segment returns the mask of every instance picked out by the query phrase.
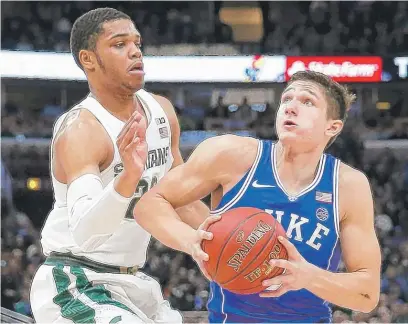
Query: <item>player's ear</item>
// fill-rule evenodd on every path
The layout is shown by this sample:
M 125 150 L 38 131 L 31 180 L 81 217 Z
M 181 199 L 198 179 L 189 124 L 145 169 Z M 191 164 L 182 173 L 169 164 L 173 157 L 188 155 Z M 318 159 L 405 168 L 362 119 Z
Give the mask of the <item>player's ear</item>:
M 344 124 L 342 120 L 330 120 L 326 129 L 326 135 L 330 137 L 336 136 L 340 133 L 342 129 Z
M 79 53 L 79 60 L 84 70 L 93 71 L 97 62 L 95 55 L 93 52 L 86 50 L 81 50 Z

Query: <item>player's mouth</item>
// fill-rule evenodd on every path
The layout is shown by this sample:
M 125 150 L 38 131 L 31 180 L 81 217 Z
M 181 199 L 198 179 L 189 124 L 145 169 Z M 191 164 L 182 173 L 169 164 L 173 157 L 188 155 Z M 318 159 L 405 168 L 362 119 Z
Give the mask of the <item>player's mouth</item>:
M 144 74 L 144 66 L 142 62 L 140 61 L 134 63 L 129 67 L 128 72 L 131 74 Z
M 284 128 L 287 129 L 292 129 L 298 126 L 296 123 L 291 120 L 285 120 L 283 124 Z

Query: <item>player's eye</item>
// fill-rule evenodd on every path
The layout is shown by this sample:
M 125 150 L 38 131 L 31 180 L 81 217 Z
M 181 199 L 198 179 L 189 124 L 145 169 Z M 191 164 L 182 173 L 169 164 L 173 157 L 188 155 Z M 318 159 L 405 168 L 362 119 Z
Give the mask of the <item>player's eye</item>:
M 290 97 L 286 97 L 282 99 L 282 103 L 286 103 L 290 101 L 292 99 Z
M 304 102 L 305 105 L 308 106 L 313 106 L 313 102 L 309 99 L 306 99 Z
M 114 45 L 116 48 L 122 48 L 126 45 L 125 44 L 124 42 L 119 42 Z

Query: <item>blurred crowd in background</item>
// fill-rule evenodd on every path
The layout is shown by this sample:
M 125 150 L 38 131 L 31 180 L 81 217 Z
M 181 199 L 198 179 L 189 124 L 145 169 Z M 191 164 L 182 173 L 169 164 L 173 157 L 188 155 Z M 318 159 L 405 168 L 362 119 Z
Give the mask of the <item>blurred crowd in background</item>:
M 310 1 L 288 2 L 260 2 L 259 6 L 262 10 L 263 26 L 263 34 L 258 43 L 250 45 L 237 43 L 233 38 L 233 33 L 229 25 L 223 23 L 218 14 L 222 6 L 222 2 L 214 2 L 211 8 L 215 14 L 209 13 L 206 7 L 200 10 L 201 4 L 194 2 L 165 2 L 160 5 L 150 2 L 82 2 L 77 1 L 67 2 L 19 2 L 19 6 L 6 2 L 2 2 L 2 48 L 21 50 L 41 50 L 63 52 L 69 52 L 69 36 L 72 25 L 77 17 L 88 10 L 105 6 L 114 7 L 127 13 L 135 22 L 143 37 L 143 43 L 147 46 L 159 46 L 169 44 L 226 44 L 235 47 L 238 52 L 252 54 L 257 50 L 263 53 L 283 54 L 287 55 L 329 53 L 367 54 L 372 53 L 381 54 L 408 52 L 408 37 L 407 2 L 377 1 L 334 2 Z
M 230 26 L 222 22 L 218 15 L 208 14 L 208 8 L 217 12 L 221 9 L 220 1 L 198 9 L 203 4 L 190 2 L 164 2 L 159 5 L 149 2 L 2 2 L 2 26 L 1 49 L 69 52 L 69 32 L 75 19 L 89 9 L 105 6 L 114 7 L 128 13 L 135 21 L 142 34 L 146 50 L 151 54 L 163 55 L 175 44 L 195 45 L 222 44 L 218 52 L 252 54 L 256 52 L 291 55 L 328 53 L 367 54 L 408 53 L 408 7 L 406 2 L 376 2 L 372 1 L 350 2 L 261 2 L 264 32 L 259 42 L 241 43 L 235 40 Z M 369 109 L 358 102 L 353 107 L 343 133 L 328 151 L 347 163 L 364 171 L 370 179 L 375 203 L 375 225 L 381 242 L 383 257 L 380 304 L 371 314 L 364 314 L 334 307 L 333 322 L 375 323 L 408 322 L 408 160 L 387 147 L 373 155 L 362 143 L 368 139 L 396 140 L 408 139 L 408 103 L 398 99 L 393 107 L 387 110 Z M 44 258 L 39 242 L 42 224 L 51 207 L 50 186 L 47 193 L 41 192 L 31 198 L 22 198 L 21 188 L 26 189 L 26 178 L 33 176 L 43 178 L 49 177 L 49 145 L 20 144 L 28 138 L 50 139 L 54 120 L 69 108 L 61 104 L 61 98 L 56 97 L 44 105 L 30 103 L 30 109 L 12 100 L 2 100 L 1 139 L 12 138 L 15 143 L 2 146 L 1 171 L 1 242 L 2 246 L 1 267 L 1 306 L 31 316 L 29 293 L 31 279 Z M 191 103 L 181 108 L 175 103 L 182 131 L 247 131 L 260 138 L 276 140 L 274 122 L 278 102 L 265 102 L 262 106 L 248 104 L 246 99 L 235 105 L 226 104 L 222 95 L 196 110 Z M 207 283 L 190 257 L 173 251 L 153 239 L 148 253 L 148 260 L 143 271 L 157 278 L 162 285 L 165 297 L 169 299 L 173 307 L 183 310 L 205 310 L 209 296 Z M 212 23 L 195 23 L 209 19 Z M 339 270 L 344 270 L 343 263 Z

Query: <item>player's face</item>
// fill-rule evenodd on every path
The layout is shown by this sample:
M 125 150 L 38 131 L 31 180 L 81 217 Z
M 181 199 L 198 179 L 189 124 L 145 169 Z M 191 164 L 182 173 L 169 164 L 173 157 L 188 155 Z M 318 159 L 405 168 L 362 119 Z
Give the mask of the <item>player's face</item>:
M 98 38 L 96 45 L 96 52 L 98 64 L 96 70 L 98 77 L 105 79 L 106 82 L 115 86 L 119 85 L 133 91 L 136 91 L 143 87 L 144 81 L 143 59 L 141 49 L 141 38 L 140 34 L 135 27 L 132 21 L 125 19 L 118 20 L 104 23 L 103 27 L 103 31 Z
M 301 144 L 304 148 L 312 146 L 316 146 L 327 143 L 330 138 L 340 132 L 343 124 L 341 120 L 334 120 L 328 117 L 328 102 L 323 88 L 319 85 L 313 82 L 307 81 L 295 81 L 288 87 L 283 92 L 279 109 L 277 114 L 276 127 L 278 136 L 280 141 L 292 144 Z

